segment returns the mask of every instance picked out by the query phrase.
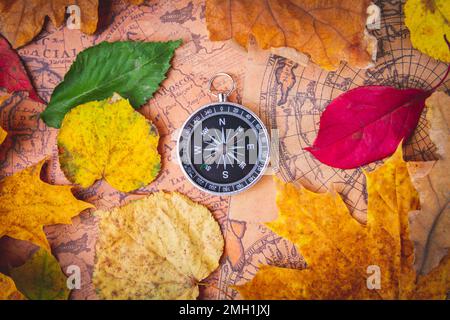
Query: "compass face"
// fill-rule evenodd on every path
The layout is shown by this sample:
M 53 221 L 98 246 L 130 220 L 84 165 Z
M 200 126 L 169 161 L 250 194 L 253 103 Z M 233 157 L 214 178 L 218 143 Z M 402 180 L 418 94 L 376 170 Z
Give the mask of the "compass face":
M 215 194 L 233 194 L 245 190 L 257 181 L 264 172 L 269 159 L 269 143 L 267 131 L 259 118 L 241 105 L 227 102 L 220 102 L 207 105 L 194 113 L 186 122 L 181 131 L 178 143 L 178 153 L 181 166 L 188 179 L 198 187 L 207 192 Z

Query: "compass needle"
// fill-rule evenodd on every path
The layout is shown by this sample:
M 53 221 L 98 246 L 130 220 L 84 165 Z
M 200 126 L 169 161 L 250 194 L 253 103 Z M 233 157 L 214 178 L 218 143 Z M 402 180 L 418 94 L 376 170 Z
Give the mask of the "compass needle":
M 221 157 L 224 165 L 224 169 L 226 170 L 226 161 L 225 154 L 224 156 L 223 153 Z

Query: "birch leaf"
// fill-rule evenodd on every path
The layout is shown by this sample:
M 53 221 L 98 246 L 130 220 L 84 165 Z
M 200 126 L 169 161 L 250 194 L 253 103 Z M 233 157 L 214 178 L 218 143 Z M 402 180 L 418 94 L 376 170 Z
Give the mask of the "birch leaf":
M 206 207 L 195 203 L 181 194 L 159 192 L 110 211 L 98 211 L 94 213 L 100 217 L 99 236 L 96 248 L 96 263 L 94 269 L 93 282 L 101 299 L 194 299 L 199 295 L 198 283 L 218 267 L 223 250 L 224 242 L 219 225 Z
M 84 187 L 88 187 L 98 180 L 103 178 L 112 186 L 118 190 L 128 192 L 145 186 L 155 179 L 160 169 L 160 156 L 157 149 L 159 136 L 150 122 L 141 114 L 135 111 L 127 100 L 120 98 L 118 100 L 112 99 L 90 102 L 79 106 L 71 110 L 65 117 L 58 135 L 58 145 L 60 152 L 59 158 L 62 170 L 70 181 Z

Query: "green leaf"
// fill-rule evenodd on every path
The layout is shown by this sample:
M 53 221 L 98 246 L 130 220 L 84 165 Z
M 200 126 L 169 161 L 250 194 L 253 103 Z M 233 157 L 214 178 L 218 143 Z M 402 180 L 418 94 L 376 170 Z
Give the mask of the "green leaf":
M 67 287 L 66 276 L 64 275 L 58 262 L 47 250 L 40 248 L 25 264 L 10 271 L 10 276 L 14 281 L 18 290 L 30 300 L 67 300 L 70 292 Z
M 182 40 L 163 42 L 135 42 L 131 41 L 117 42 L 104 42 L 80 52 L 76 59 L 60 84 L 55 88 L 48 106 L 41 116 L 45 123 L 49 126 L 59 128 L 66 113 L 78 105 L 95 100 L 101 100 L 111 97 L 115 91 L 123 97 L 127 98 L 135 109 L 143 105 L 159 87 L 160 82 L 165 79 L 165 75 L 170 66 L 170 62 L 176 48 L 180 46 Z

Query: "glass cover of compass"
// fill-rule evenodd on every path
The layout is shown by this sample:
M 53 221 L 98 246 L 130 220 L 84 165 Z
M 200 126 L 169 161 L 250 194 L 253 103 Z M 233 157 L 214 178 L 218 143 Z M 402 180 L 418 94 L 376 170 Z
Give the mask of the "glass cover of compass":
M 217 195 L 235 194 L 249 188 L 263 175 L 269 160 L 269 139 L 267 130 L 261 120 L 252 112 L 241 105 L 229 102 L 217 102 L 202 107 L 189 117 L 182 127 L 178 141 L 178 154 L 181 167 L 189 181 L 202 190 Z

